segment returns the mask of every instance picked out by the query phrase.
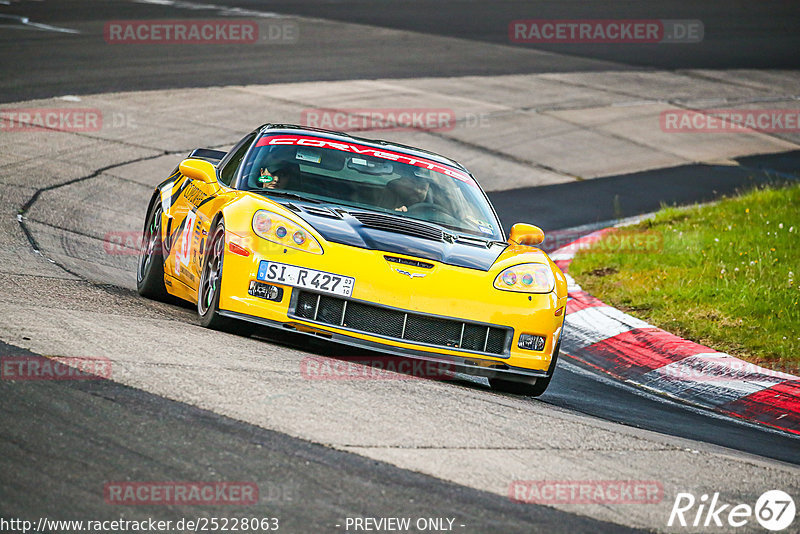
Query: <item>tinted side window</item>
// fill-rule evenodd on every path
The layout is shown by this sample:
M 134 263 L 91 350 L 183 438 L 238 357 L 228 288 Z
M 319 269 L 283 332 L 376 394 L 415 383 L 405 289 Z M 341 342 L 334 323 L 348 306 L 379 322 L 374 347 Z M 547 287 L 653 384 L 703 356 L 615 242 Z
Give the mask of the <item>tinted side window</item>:
M 254 136 L 249 136 L 236 150 L 236 151 L 220 173 L 219 182 L 224 184 L 230 186 L 242 161 L 252 141 Z

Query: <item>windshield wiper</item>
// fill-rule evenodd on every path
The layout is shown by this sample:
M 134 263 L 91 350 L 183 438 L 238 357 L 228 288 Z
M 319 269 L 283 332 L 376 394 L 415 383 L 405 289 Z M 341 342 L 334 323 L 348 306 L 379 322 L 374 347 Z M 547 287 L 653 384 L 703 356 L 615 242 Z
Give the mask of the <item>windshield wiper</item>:
M 271 195 L 278 196 L 282 198 L 289 198 L 293 199 L 317 204 L 321 204 L 321 202 L 315 199 L 309 198 L 292 192 L 277 190 L 272 190 L 266 191 L 260 190 L 262 191 L 254 191 L 261 194 L 266 195 Z

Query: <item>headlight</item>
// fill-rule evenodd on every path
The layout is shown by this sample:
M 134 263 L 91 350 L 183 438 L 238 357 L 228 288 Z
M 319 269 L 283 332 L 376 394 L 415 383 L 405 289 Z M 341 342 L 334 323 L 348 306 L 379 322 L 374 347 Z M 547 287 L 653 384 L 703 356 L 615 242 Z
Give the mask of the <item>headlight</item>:
M 323 250 L 318 241 L 305 229 L 298 224 L 278 214 L 264 210 L 257 210 L 253 217 L 252 226 L 254 233 L 263 239 L 282 246 L 315 254 L 322 254 Z
M 502 271 L 496 278 L 494 282 L 494 287 L 501 290 L 530 293 L 548 293 L 552 291 L 554 287 L 555 281 L 551 268 L 547 265 L 538 263 L 528 263 L 510 267 Z

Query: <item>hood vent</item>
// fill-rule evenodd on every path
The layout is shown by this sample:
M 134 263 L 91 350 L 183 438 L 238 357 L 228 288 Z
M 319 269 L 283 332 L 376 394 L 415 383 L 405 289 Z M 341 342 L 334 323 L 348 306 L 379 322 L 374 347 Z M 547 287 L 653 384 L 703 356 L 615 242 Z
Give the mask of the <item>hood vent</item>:
M 460 235 L 455 237 L 455 242 L 467 245 L 480 247 L 485 248 L 489 247 L 489 243 L 487 240 L 476 237 L 472 237 Z
M 389 232 L 400 233 L 426 239 L 437 241 L 442 241 L 444 237 L 444 233 L 440 228 L 420 222 L 413 221 L 406 218 L 379 214 L 375 213 L 355 212 L 349 213 L 358 220 L 362 225 L 366 227 Z
M 326 217 L 336 219 L 340 219 L 341 217 L 339 214 L 332 210 L 327 208 L 304 205 L 303 209 L 305 212 L 315 216 Z

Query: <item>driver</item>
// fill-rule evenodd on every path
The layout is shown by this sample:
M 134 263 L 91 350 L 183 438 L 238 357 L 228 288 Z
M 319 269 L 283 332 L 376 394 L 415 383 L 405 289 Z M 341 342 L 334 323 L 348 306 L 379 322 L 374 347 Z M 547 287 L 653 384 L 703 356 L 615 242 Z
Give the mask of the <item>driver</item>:
M 271 172 L 266 166 L 259 170 L 258 183 L 261 188 L 270 189 L 284 189 L 291 188 L 293 183 L 297 181 L 299 173 L 295 165 L 286 165 Z
M 430 181 L 412 174 L 408 176 L 404 176 L 391 181 L 386 185 L 388 196 L 390 200 L 388 207 L 396 211 L 407 212 L 408 208 L 414 205 L 425 201 L 430 189 Z

